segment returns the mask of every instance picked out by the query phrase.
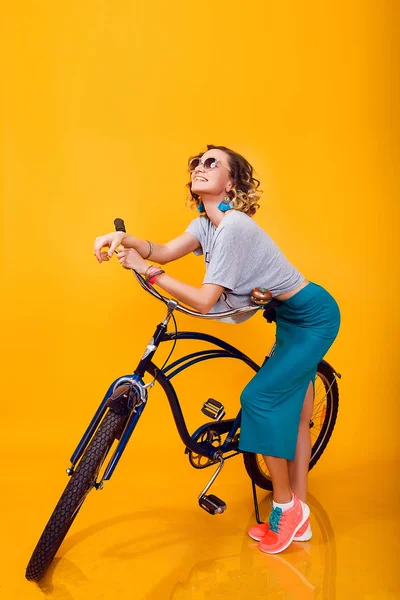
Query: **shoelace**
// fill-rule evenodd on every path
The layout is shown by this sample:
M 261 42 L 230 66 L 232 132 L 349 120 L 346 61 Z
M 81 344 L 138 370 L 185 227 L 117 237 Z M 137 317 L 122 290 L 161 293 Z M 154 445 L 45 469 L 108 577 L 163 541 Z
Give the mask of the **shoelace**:
M 269 528 L 276 533 L 279 533 L 280 523 L 282 515 L 282 509 L 279 507 L 272 507 L 272 510 L 269 519 Z

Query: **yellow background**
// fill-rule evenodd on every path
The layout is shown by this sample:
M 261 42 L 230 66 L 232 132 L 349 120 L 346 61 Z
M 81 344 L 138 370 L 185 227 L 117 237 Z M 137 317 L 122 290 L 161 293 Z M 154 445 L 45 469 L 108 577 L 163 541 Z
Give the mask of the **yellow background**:
M 395 38 L 397 2 L 330 2 L 208 1 L 202 3 L 149 1 L 3 2 L 2 183 L 2 432 L 0 445 L 5 462 L 2 498 L 9 536 L 18 531 L 17 551 L 8 554 L 11 570 L 9 597 L 35 597 L 35 587 L 21 580 L 27 559 L 65 481 L 62 471 L 100 400 L 114 378 L 133 370 L 154 328 L 163 315 L 163 307 L 139 288 L 131 274 L 114 261 L 100 266 L 93 257 L 94 237 L 111 230 L 114 217 L 124 217 L 129 233 L 162 243 L 182 233 L 195 214 L 185 209 L 186 159 L 209 143 L 226 145 L 243 154 L 253 165 L 264 192 L 256 220 L 274 238 L 289 259 L 308 279 L 326 287 L 338 301 L 342 316 L 341 332 L 326 358 L 341 374 L 339 419 L 327 452 L 311 477 L 316 490 L 323 480 L 335 490 L 353 479 L 348 472 L 363 473 L 359 486 L 378 485 L 385 468 L 389 476 L 399 447 L 397 386 L 398 280 L 398 146 L 399 126 L 398 43 Z M 83 511 L 74 527 L 88 526 L 119 505 L 121 512 L 141 507 L 140 493 L 156 497 L 164 480 L 163 494 L 178 489 L 177 511 L 182 502 L 193 510 L 192 519 L 216 522 L 196 508 L 196 496 L 207 477 L 189 469 L 164 398 L 155 389 L 135 435 L 102 499 L 102 515 Z M 190 430 L 202 422 L 201 403 L 210 395 L 225 401 L 230 415 L 238 408 L 238 395 L 252 373 L 226 360 L 200 366 L 180 379 L 178 388 Z M 274 341 L 274 328 L 258 315 L 240 326 L 199 321 L 178 315 L 179 329 L 198 329 L 223 337 L 260 363 Z M 200 287 L 203 274 L 203 260 L 190 256 L 167 267 L 170 274 Z M 241 463 L 234 460 L 224 482 L 228 487 L 243 481 L 243 519 L 246 524 L 252 503 Z M 100 556 L 96 569 L 106 569 L 107 556 Z M 195 346 L 181 342 L 176 355 Z M 185 484 L 174 479 L 181 468 Z M 27 499 L 33 503 L 35 518 L 29 513 Z M 168 585 L 158 597 L 171 597 Z M 156 362 L 161 363 L 167 352 L 163 349 Z M 131 479 L 136 472 L 134 495 Z

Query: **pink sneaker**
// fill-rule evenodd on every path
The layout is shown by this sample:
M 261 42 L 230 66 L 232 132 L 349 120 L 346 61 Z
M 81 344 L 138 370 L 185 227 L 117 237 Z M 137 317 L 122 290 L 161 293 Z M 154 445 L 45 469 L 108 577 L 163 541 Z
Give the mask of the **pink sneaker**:
M 257 541 L 261 541 L 263 537 L 267 534 L 269 527 L 269 523 L 267 522 L 268 523 L 258 524 L 252 527 L 248 530 L 248 534 L 253 540 Z
M 312 537 L 312 532 L 310 523 L 309 518 L 308 518 L 300 529 L 298 530 L 293 539 L 293 541 L 309 541 Z
M 252 527 L 248 530 L 248 534 L 253 540 L 257 541 L 261 541 L 266 534 L 269 528 L 269 523 L 265 523 L 263 524 L 258 524 Z M 297 532 L 292 541 L 309 541 L 312 537 L 312 532 L 309 519 L 308 517 L 304 524 Z
M 282 512 L 281 508 L 277 507 L 272 510 L 270 518 L 267 532 L 257 546 L 261 551 L 272 554 L 281 552 L 287 548 L 293 540 L 296 534 L 302 527 L 309 517 L 310 511 L 308 506 L 297 498 L 297 496 L 293 495 L 294 505 L 292 508 Z

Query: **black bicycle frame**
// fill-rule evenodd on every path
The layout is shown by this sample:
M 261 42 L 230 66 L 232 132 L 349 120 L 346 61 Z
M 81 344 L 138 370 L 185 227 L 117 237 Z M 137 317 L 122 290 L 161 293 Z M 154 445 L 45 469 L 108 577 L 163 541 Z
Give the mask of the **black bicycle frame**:
M 146 372 L 155 377 L 167 396 L 177 429 L 181 439 L 187 450 L 212 459 L 218 454 L 237 449 L 237 444 L 231 442 L 240 425 L 241 410 L 234 419 L 225 420 L 218 423 L 219 429 L 223 423 L 229 432 L 224 444 L 218 449 L 210 444 L 198 444 L 194 440 L 197 434 L 205 425 L 201 427 L 190 437 L 179 401 L 174 388 L 171 383 L 171 379 L 184 370 L 197 363 L 216 358 L 232 358 L 241 360 L 257 372 L 260 367 L 246 355 L 233 346 L 214 336 L 197 332 L 187 332 L 167 333 L 167 326 L 169 317 L 158 325 L 147 347 L 145 352 L 133 374 L 129 374 L 118 378 L 111 384 L 71 458 L 72 469 L 79 460 L 103 417 L 110 403 L 113 391 L 118 387 L 129 380 L 144 385 L 143 377 Z M 194 340 L 203 341 L 213 344 L 217 349 L 203 350 L 185 355 L 161 370 L 152 363 L 152 359 L 161 342 L 176 340 Z M 107 466 L 102 479 L 106 480 L 110 479 L 147 402 L 147 400 L 130 412 L 122 434 L 114 453 Z

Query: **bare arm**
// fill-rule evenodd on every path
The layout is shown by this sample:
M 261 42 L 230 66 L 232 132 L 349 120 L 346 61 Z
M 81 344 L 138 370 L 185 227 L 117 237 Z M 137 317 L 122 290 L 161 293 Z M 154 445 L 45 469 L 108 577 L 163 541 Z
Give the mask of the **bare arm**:
M 200 246 L 199 242 L 191 233 L 185 233 L 164 244 L 158 244 L 152 241 L 153 250 L 149 259 L 160 264 L 166 264 L 182 257 L 192 252 Z M 126 234 L 123 238 L 121 242 L 124 247 L 134 248 L 143 258 L 147 257 L 150 248 L 147 240 L 138 239 Z
M 147 257 L 149 250 L 148 242 L 120 232 L 114 232 L 97 238 L 95 244 L 95 254 L 99 262 L 108 261 L 112 256 L 114 251 L 118 246 L 123 245 L 123 249 L 118 252 L 118 260 L 125 268 L 134 269 L 139 273 L 144 274 L 153 261 L 162 264 L 173 261 L 199 248 L 200 244 L 196 237 L 187 232 L 165 244 L 153 244 L 153 251 L 150 258 L 151 262 L 147 262 L 143 257 Z M 199 288 L 180 281 L 164 273 L 157 278 L 157 285 L 185 304 L 204 314 L 208 313 L 224 291 L 224 287 L 214 284 L 204 284 Z M 109 248 L 108 252 L 101 251 L 105 247 Z
M 143 240 L 129 235 L 122 232 L 113 232 L 96 238 L 94 248 L 94 252 L 97 259 L 100 263 L 112 257 L 114 251 L 122 244 L 125 248 L 131 248 L 137 251 L 142 258 L 147 258 L 150 250 L 150 246 L 147 240 Z M 166 264 L 190 253 L 200 246 L 199 241 L 191 234 L 186 232 L 165 244 L 159 244 L 152 242 L 152 252 L 149 259 L 160 264 Z
M 172 295 L 172 297 L 197 310 L 203 314 L 207 314 L 220 297 L 225 288 L 215 284 L 203 284 L 201 288 L 190 285 L 174 278 L 165 273 L 157 277 L 156 285 L 160 287 L 167 292 Z
M 166 291 L 178 300 L 204 314 L 208 313 L 220 297 L 225 288 L 216 284 L 204 284 L 200 287 L 193 286 L 172 277 L 165 272 L 157 277 L 156 284 Z M 141 274 L 145 274 L 152 263 L 143 259 L 135 249 L 124 247 L 118 254 L 118 260 L 123 267 L 127 269 L 133 269 Z

